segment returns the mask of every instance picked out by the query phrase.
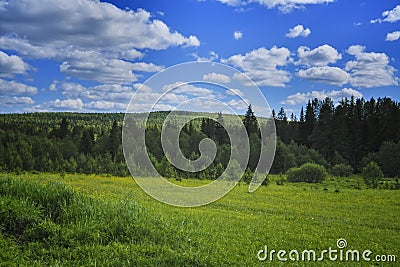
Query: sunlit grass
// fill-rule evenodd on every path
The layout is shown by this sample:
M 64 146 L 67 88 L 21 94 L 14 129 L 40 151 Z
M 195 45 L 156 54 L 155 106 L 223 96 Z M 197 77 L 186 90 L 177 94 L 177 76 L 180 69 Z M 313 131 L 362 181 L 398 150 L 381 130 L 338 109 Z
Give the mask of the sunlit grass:
M 263 186 L 253 193 L 248 193 L 248 185 L 241 183 L 223 198 L 209 205 L 196 208 L 181 208 L 169 206 L 153 199 L 141 190 L 131 177 L 120 177 L 72 174 L 62 177 L 58 174 L 23 174 L 19 178 L 43 184 L 50 182 L 62 182 L 79 195 L 87 196 L 102 207 L 118 209 L 120 215 L 130 210 L 131 206 L 122 206 L 127 200 L 132 201 L 142 212 L 138 215 L 143 217 L 135 225 L 145 230 L 141 235 L 151 234 L 152 238 L 137 237 L 142 239 L 141 245 L 131 244 L 122 238 L 106 244 L 93 241 L 90 246 L 84 245 L 80 248 L 60 250 L 59 254 L 64 256 L 68 253 L 80 253 L 70 261 L 66 258 L 61 259 L 52 252 L 44 255 L 40 262 L 46 262 L 46 257 L 50 258 L 53 263 L 59 261 L 64 264 L 76 262 L 78 255 L 92 259 L 80 263 L 96 262 L 100 265 L 127 263 L 128 255 L 137 257 L 151 265 L 151 258 L 163 266 L 257 266 L 262 264 L 257 260 L 257 252 L 266 245 L 272 249 L 300 250 L 309 249 L 321 250 L 336 246 L 337 239 L 346 238 L 349 248 L 362 250 L 367 249 L 380 254 L 396 254 L 400 257 L 399 249 L 400 231 L 399 219 L 400 213 L 400 190 L 367 190 L 361 177 L 337 178 L 329 178 L 321 184 L 307 184 L 301 183 L 277 185 L 276 181 L 283 177 L 269 176 L 269 186 Z M 20 255 L 28 262 L 34 262 L 32 251 L 22 249 L 21 245 L 4 236 L 0 239 L 3 244 L 13 243 L 8 247 L 18 246 Z M 171 182 L 184 186 L 192 186 L 205 185 L 208 181 L 188 179 L 176 180 L 171 178 Z M 305 266 L 304 262 L 290 262 L 289 265 Z M 337 262 L 325 261 L 324 265 L 337 266 Z M 356 262 L 352 264 L 341 262 L 342 266 L 359 266 Z M 160 254 L 167 258 L 163 261 L 157 260 Z M 264 262 L 272 266 L 279 265 L 279 261 L 272 263 Z M 113 253 L 114 257 L 105 257 L 104 253 Z M 111 218 L 103 220 L 105 224 L 110 223 Z M 15 178 L 15 175 L 3 174 L 2 177 L 9 176 Z M 387 262 L 384 266 L 396 266 Z M 75 231 L 72 225 L 68 231 Z M 123 260 L 118 263 L 119 254 Z M 10 257 L 7 253 L 2 257 Z

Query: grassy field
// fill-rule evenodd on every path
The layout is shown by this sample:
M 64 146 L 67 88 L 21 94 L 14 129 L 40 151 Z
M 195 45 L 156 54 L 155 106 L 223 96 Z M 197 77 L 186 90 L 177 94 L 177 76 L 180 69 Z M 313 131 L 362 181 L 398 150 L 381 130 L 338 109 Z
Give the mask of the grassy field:
M 177 208 L 155 201 L 141 190 L 130 177 L 123 178 L 107 176 L 84 175 L 30 174 L 15 175 L 3 173 L 0 177 L 0 266 L 7 266 L 302 266 L 396 266 L 400 260 L 400 190 L 372 190 L 366 188 L 361 178 L 330 178 L 321 184 L 307 184 L 299 183 L 278 185 L 274 182 L 282 177 L 270 175 L 270 185 L 261 187 L 254 193 L 247 193 L 247 185 L 241 184 L 223 198 L 207 206 L 196 208 Z M 347 239 L 347 249 L 372 250 L 371 260 L 378 254 L 397 256 L 397 263 L 330 261 L 326 255 L 324 262 L 293 261 L 279 262 L 275 256 L 272 263 L 268 260 L 262 262 L 257 259 L 257 252 L 267 245 L 269 250 L 314 250 L 318 253 L 330 247 L 337 249 L 336 243 L 339 238 Z M 199 180 L 170 180 L 178 184 L 194 186 L 207 183 Z

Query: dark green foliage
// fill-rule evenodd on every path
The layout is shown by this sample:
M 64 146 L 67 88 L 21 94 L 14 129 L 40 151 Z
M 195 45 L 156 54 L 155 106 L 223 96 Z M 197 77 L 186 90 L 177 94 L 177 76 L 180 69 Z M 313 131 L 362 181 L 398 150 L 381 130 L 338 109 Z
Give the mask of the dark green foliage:
M 321 182 L 327 178 L 328 174 L 323 166 L 317 164 L 311 163 L 306 163 L 301 166 L 297 168 L 292 168 L 287 171 L 287 181 L 290 182 L 300 182 L 317 183 Z
M 259 132 L 259 127 L 257 119 L 252 109 L 251 105 L 250 104 L 246 112 L 245 116 L 243 120 L 243 123 L 247 131 L 248 135 L 252 134 L 253 133 L 258 134 Z
M 383 177 L 384 175 L 381 169 L 377 163 L 375 162 L 370 162 L 369 164 L 364 167 L 362 171 L 362 175 L 364 179 L 366 184 L 371 188 L 375 188 L 377 187 L 379 182 Z
M 299 121 L 283 123 L 285 116 L 282 114 L 276 117 L 276 122 L 278 134 L 282 141 L 287 144 L 294 141 L 298 144 L 303 144 L 318 151 L 331 166 L 342 163 L 350 165 L 355 171 L 360 172 L 367 156 L 372 153 L 376 153 L 385 142 L 399 143 L 400 139 L 400 105 L 389 98 L 380 98 L 376 100 L 372 98 L 368 101 L 361 99 L 342 99 L 336 107 L 330 98 L 321 101 L 317 99 L 309 101 L 305 109 L 302 109 Z M 400 152 L 394 152 L 392 145 L 392 149 L 385 158 L 386 167 L 392 164 L 388 162 L 396 162 Z M 394 168 L 388 167 L 384 169 L 385 174 L 392 177 L 398 175 L 388 170 Z M 384 164 L 380 160 L 381 156 L 379 154 L 379 159 L 375 159 L 383 166 Z
M 38 223 L 41 219 L 42 215 L 40 211 L 32 202 L 28 202 L 24 200 L 18 201 L 10 197 L 5 197 L 0 195 L 0 229 L 5 232 L 15 235 L 20 235 L 28 228 Z
M 382 167 L 382 170 L 387 177 L 400 177 L 400 142 L 397 143 L 393 142 L 386 142 L 384 143 L 383 143 L 379 150 L 378 154 L 379 158 L 379 161 Z
M 140 206 L 130 198 L 105 201 L 75 192 L 61 184 L 49 184 L 43 185 L 18 179 L 0 177 L 0 244 L 2 248 L 0 255 L 1 265 L 12 266 L 17 262 L 19 266 L 30 266 L 34 263 L 40 266 L 50 266 L 57 265 L 78 266 L 107 265 L 118 266 L 126 264 L 136 266 L 147 266 L 151 263 L 155 266 L 171 266 L 176 265 L 205 266 L 210 265 L 207 259 L 197 259 L 195 253 L 185 254 L 179 253 L 183 250 L 188 251 L 190 246 L 184 233 L 179 232 L 180 228 L 166 224 L 155 214 Z M 13 259 L 5 257 L 9 254 L 14 255 Z M 58 211 L 54 217 L 54 210 Z
M 332 175 L 340 177 L 347 177 L 353 174 L 353 170 L 351 166 L 347 165 L 342 163 L 343 164 L 337 164 L 334 166 L 333 166 L 331 171 Z
M 275 158 L 271 168 L 271 173 L 285 173 L 289 168 L 296 167 L 308 162 L 319 164 L 329 169 L 338 164 L 347 164 L 357 173 L 362 172 L 362 167 L 372 161 L 378 162 L 387 177 L 400 176 L 398 165 L 400 152 L 400 105 L 388 98 L 371 99 L 367 101 L 363 99 L 343 99 L 336 107 L 330 98 L 321 101 L 317 99 L 312 100 L 302 109 L 298 121 L 294 114 L 288 119 L 282 107 L 277 114 L 273 111 L 278 137 Z M 0 114 L 0 170 L 19 172 L 24 171 L 32 171 L 78 173 L 105 173 L 119 175 L 128 175 L 122 148 L 121 139 L 123 114 L 31 113 L 29 114 Z M 231 154 L 231 149 L 241 149 L 241 144 L 231 145 L 227 132 L 223 125 L 233 131 L 237 130 L 230 116 L 216 113 L 188 121 L 180 135 L 180 145 L 183 155 L 190 159 L 194 160 L 200 157 L 199 146 L 200 141 L 207 137 L 213 139 L 217 146 L 217 157 L 205 171 L 195 173 L 183 172 L 171 166 L 160 168 L 164 155 L 160 138 L 162 125 L 169 112 L 155 112 L 150 114 L 146 127 L 146 145 L 152 161 L 162 175 L 169 176 L 215 179 L 227 165 Z M 262 120 L 258 121 L 250 105 L 242 121 L 249 135 L 250 157 L 247 167 L 253 172 L 257 166 L 262 143 L 260 137 L 259 127 L 265 127 Z M 130 153 L 138 174 L 143 173 L 146 168 L 142 152 L 135 145 L 136 139 L 132 138 L 126 142 L 132 144 Z M 130 130 L 139 134 L 142 127 L 135 119 L 126 122 Z M 178 112 L 183 119 L 194 114 L 190 112 Z M 139 119 L 147 114 L 137 114 Z

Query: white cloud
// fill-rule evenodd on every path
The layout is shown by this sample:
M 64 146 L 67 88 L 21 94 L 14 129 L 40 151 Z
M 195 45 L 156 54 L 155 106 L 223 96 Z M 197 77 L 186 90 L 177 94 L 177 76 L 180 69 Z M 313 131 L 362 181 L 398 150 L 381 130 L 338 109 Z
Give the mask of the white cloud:
M 400 20 L 400 5 L 397 5 L 396 7 L 391 10 L 384 11 L 382 14 L 383 19 L 378 18 L 370 21 L 372 23 L 377 23 L 388 22 L 392 23 L 396 22 Z
M 217 0 L 220 2 L 229 6 L 233 6 L 235 7 L 243 5 L 247 4 L 246 3 L 245 1 L 237 0 Z
M 169 96 L 168 95 L 172 92 L 174 94 L 183 94 L 195 96 L 205 96 L 212 97 L 213 95 L 213 91 L 209 89 L 195 86 L 195 85 L 182 82 L 177 82 L 172 84 L 168 84 L 163 87 L 163 91 L 169 91 L 169 93 L 165 95 Z
M 345 70 L 349 72 L 351 76 L 350 81 L 353 86 L 358 87 L 366 87 L 366 88 L 383 86 L 398 85 L 398 78 L 394 76 L 395 68 L 389 65 L 389 57 L 384 53 L 369 52 L 365 52 L 365 47 L 358 45 L 353 45 L 348 48 L 347 53 L 354 56 L 357 60 L 346 62 Z
M 143 92 L 147 92 L 148 93 L 152 92 L 152 88 L 151 88 L 145 84 L 139 83 L 135 83 L 137 84 L 133 84 L 133 88 L 134 88 L 139 91 Z
M 364 95 L 360 92 L 351 88 L 344 88 L 341 90 L 335 90 L 327 92 L 325 91 L 314 91 L 305 93 L 301 93 L 299 92 L 295 94 L 288 96 L 286 100 L 282 101 L 281 104 L 294 105 L 307 103 L 308 100 L 316 98 L 322 100 L 328 97 L 332 99 L 334 101 L 339 101 L 344 98 L 349 98 L 351 97 L 360 98 Z
M 0 96 L 0 104 L 3 105 L 7 106 L 24 105 L 31 105 L 35 103 L 35 102 L 32 98 L 28 97 L 18 97 L 14 96 L 12 97 L 4 96 Z
M 63 100 L 57 99 L 53 101 L 50 101 L 34 106 L 33 109 L 38 110 L 56 110 L 73 111 L 82 110 L 84 106 L 82 100 L 78 98 L 79 99 L 69 99 Z
M 0 51 L 0 77 L 6 77 L 10 78 L 14 76 L 16 74 L 23 74 L 27 72 L 30 68 L 28 64 L 23 61 L 19 56 L 13 55 L 9 55 L 5 53 L 2 51 Z
M 105 48 L 111 51 L 126 51 L 132 49 L 164 49 L 170 46 L 186 45 L 193 46 L 198 46 L 200 41 L 194 36 L 185 37 L 177 32 L 173 32 L 164 22 L 152 18 L 150 13 L 142 9 L 134 10 L 122 10 L 111 4 L 98 1 L 64 0 L 43 0 L 39 2 L 26 0 L 14 0 L 6 3 L 0 11 L 0 34 L 6 35 L 12 33 L 27 40 L 33 46 L 39 46 L 54 47 L 58 49 L 73 45 L 75 49 L 103 51 Z
M 133 62 L 131 66 L 132 70 L 144 72 L 157 72 L 162 70 L 164 68 L 161 66 L 159 66 L 152 63 L 138 62 L 134 63 Z
M 226 89 L 226 93 L 229 95 L 236 96 L 240 96 L 240 97 L 244 96 L 244 93 L 239 89 L 235 89 L 231 88 L 227 90 Z
M 202 62 L 211 62 L 216 60 L 219 59 L 219 55 L 215 52 L 214 51 L 210 51 L 209 53 L 209 57 L 202 57 L 198 56 L 198 54 L 197 53 L 193 53 L 192 56 L 197 60 L 195 61 Z
M 164 94 L 160 93 L 151 93 L 141 92 L 139 91 L 135 96 L 135 101 L 139 101 L 134 105 L 139 104 L 146 104 L 161 103 L 179 104 L 187 100 L 189 98 L 185 95 L 181 95 L 173 93 L 168 93 Z
M 245 55 L 240 54 L 234 55 L 226 59 L 221 59 L 221 62 L 227 64 L 232 65 L 244 71 L 244 74 L 254 81 L 259 86 L 269 86 L 284 87 L 286 83 L 290 81 L 290 74 L 288 71 L 277 69 L 288 64 L 290 56 L 290 52 L 286 47 L 278 48 L 274 46 L 269 50 L 263 47 L 245 54 Z M 243 81 L 246 86 L 253 86 L 247 83 L 247 79 L 241 75 L 236 75 L 235 73 L 234 78 Z
M 316 82 L 337 85 L 342 85 L 348 83 L 350 76 L 348 73 L 337 67 L 334 67 L 324 66 L 322 67 L 312 67 L 308 69 L 304 70 L 299 70 L 296 75 L 301 78 Z
M 87 111 L 94 110 L 115 110 L 124 111 L 134 95 L 135 104 L 133 104 L 135 111 L 139 111 L 143 112 L 150 109 L 156 102 L 157 110 L 163 107 L 173 107 L 172 104 L 179 104 L 187 100 L 189 95 L 203 95 L 205 92 L 200 88 L 192 86 L 196 89 L 185 87 L 178 93 L 187 93 L 187 95 L 179 94 L 175 91 L 166 94 L 160 93 L 151 93 L 152 89 L 146 85 L 142 84 L 135 84 L 132 86 L 123 86 L 119 84 L 103 84 L 90 87 L 86 87 L 76 83 L 60 83 L 55 81 L 52 84 L 53 91 L 59 91 L 66 100 L 80 100 L 77 102 L 61 100 L 52 101 L 34 106 L 36 110 L 55 110 L 60 109 L 77 110 L 79 109 Z M 79 101 L 82 101 L 83 105 L 82 107 Z M 76 103 L 75 107 L 71 104 Z M 191 91 L 187 92 L 188 88 Z M 131 106 L 130 111 L 133 111 Z
M 291 38 L 296 38 L 300 36 L 302 37 L 306 37 L 311 34 L 311 30 L 308 28 L 304 28 L 304 26 L 299 24 L 289 30 L 289 31 L 286 35 L 286 37 Z
M 0 0 L 3 4 L 0 10 L 0 49 L 15 51 L 21 56 L 35 59 L 42 58 L 53 59 L 60 63 L 60 71 L 70 77 L 102 83 L 131 83 L 137 80 L 139 75 L 135 72 L 156 72 L 162 68 L 151 63 L 139 62 L 130 63 L 126 60 L 140 60 L 144 55 L 142 51 L 147 49 L 158 50 L 174 46 L 199 46 L 200 42 L 196 36 L 191 35 L 186 37 L 176 31 L 170 29 L 163 21 L 153 18 L 151 14 L 144 9 L 130 10 L 122 10 L 109 3 L 97 1 L 65 0 L 44 0 L 40 1 L 18 0 L 8 1 Z
M 132 63 L 119 59 L 113 59 L 105 58 L 101 53 L 93 51 L 81 51 L 75 50 L 67 55 L 67 61 L 64 61 L 60 66 L 60 71 L 70 76 L 75 77 L 80 79 L 96 81 L 102 83 L 131 83 L 136 81 L 138 77 L 133 71 L 155 72 L 161 70 L 162 67 L 147 63 L 141 62 Z
M 187 47 L 192 46 L 196 47 L 200 46 L 200 42 L 198 38 L 195 36 L 191 35 L 185 42 L 184 46 Z
M 386 40 L 387 41 L 395 41 L 399 39 L 400 39 L 400 31 L 394 31 L 396 32 L 387 33 Z
M 243 37 L 243 33 L 239 31 L 235 31 L 233 34 L 234 39 L 237 40 L 241 39 Z
M 64 97 L 69 98 L 74 98 L 85 99 L 93 101 L 101 101 L 103 100 L 120 102 L 127 103 L 131 99 L 133 95 L 136 90 L 132 87 L 128 86 L 124 86 L 117 84 L 105 84 L 89 87 L 85 87 L 79 84 L 75 83 L 54 83 L 50 86 L 54 89 L 52 90 L 57 90 L 61 92 Z
M 241 110 L 247 109 L 249 105 L 250 104 L 248 99 L 233 99 L 229 101 L 228 100 L 227 105 L 230 107 L 234 109 Z
M 342 58 L 342 55 L 334 48 L 326 44 L 321 46 L 320 46 L 312 50 L 311 51 L 309 47 L 303 46 L 299 47 L 297 51 L 299 59 L 298 64 L 302 64 L 308 66 L 326 66 L 330 63 L 334 63 Z
M 8 50 L 18 51 L 20 55 L 31 58 L 53 58 L 57 56 L 57 54 L 63 55 L 63 48 L 59 51 L 54 47 L 48 44 L 34 45 L 30 44 L 28 40 L 19 38 L 15 36 L 0 36 L 0 48 Z
M 392 23 L 400 20 L 400 5 L 398 5 L 392 10 L 384 11 L 382 14 L 383 17 L 385 22 L 390 22 Z
M 212 73 L 204 74 L 202 79 L 205 81 L 211 82 L 219 84 L 224 83 L 230 83 L 230 81 L 231 81 L 229 76 L 220 73 L 216 73 L 214 72 Z
M 135 49 L 129 49 L 131 50 L 121 51 L 120 52 L 120 56 L 121 58 L 129 60 L 138 59 L 142 58 L 144 55 L 143 53 Z
M 215 112 L 216 110 L 221 111 L 224 113 L 229 113 L 234 114 L 236 109 L 237 110 L 241 110 L 240 109 L 244 110 L 248 107 L 248 103 L 243 102 L 247 100 L 240 100 L 242 99 L 236 100 L 236 99 L 225 102 L 222 102 L 215 99 L 205 98 L 199 97 L 201 98 L 197 98 L 189 100 L 183 107 L 184 111 L 187 107 L 189 107 L 194 111 L 211 112 Z
M 121 103 L 109 101 L 105 101 L 104 100 L 100 101 L 93 101 L 86 104 L 85 103 L 85 108 L 93 109 L 98 110 L 124 110 L 127 108 L 128 104 L 129 103 Z
M 282 12 L 286 13 L 290 12 L 294 9 L 302 8 L 306 5 L 321 4 L 325 4 L 330 3 L 336 1 L 334 0 L 250 0 L 250 2 L 255 2 L 260 4 L 261 5 L 265 6 L 270 9 L 273 8 L 278 7 Z
M 26 94 L 36 94 L 38 91 L 36 87 L 34 87 L 21 83 L 14 81 L 8 81 L 1 79 L 0 80 L 0 95 L 7 95 Z
M 158 111 L 162 110 L 165 111 L 170 110 L 174 110 L 175 107 L 172 105 L 160 103 L 155 103 L 157 104 L 151 103 L 136 103 L 133 105 L 129 105 L 127 108 L 127 112 L 139 112 Z
M 280 11 L 284 13 L 288 13 L 292 11 L 294 9 L 304 8 L 306 6 L 304 5 L 325 4 L 330 3 L 336 1 L 334 0 L 217 0 L 220 2 L 229 6 L 235 7 L 244 6 L 253 3 L 257 3 L 270 9 L 277 7 Z

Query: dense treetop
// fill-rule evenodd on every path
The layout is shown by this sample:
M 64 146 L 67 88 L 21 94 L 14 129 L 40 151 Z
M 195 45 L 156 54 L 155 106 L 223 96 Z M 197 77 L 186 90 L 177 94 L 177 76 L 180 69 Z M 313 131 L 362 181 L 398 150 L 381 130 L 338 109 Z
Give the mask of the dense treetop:
M 316 163 L 324 166 L 328 169 L 341 164 L 359 173 L 370 162 L 378 163 L 386 176 L 393 177 L 400 176 L 397 166 L 400 161 L 400 105 L 389 98 L 369 99 L 344 99 L 336 104 L 329 98 L 323 100 L 311 99 L 298 116 L 291 114 L 289 118 L 282 107 L 278 113 L 273 112 L 278 137 L 275 158 L 271 173 L 283 173 L 292 167 L 297 167 L 308 162 Z M 0 114 L 0 169 L 12 171 L 41 171 L 60 172 L 109 173 L 123 175 L 128 174 L 123 154 L 121 136 L 124 113 L 27 113 L 25 114 Z M 146 129 L 146 140 L 151 159 L 159 172 L 166 176 L 192 177 L 214 179 L 224 170 L 229 160 L 231 150 L 236 148 L 230 144 L 227 132 L 222 126 L 235 128 L 231 115 L 216 113 L 211 114 L 197 113 L 198 118 L 188 122 L 180 134 L 180 144 L 183 154 L 189 159 L 197 159 L 199 156 L 198 143 L 207 136 L 217 143 L 217 155 L 212 165 L 202 172 L 196 173 L 185 173 L 173 167 L 166 158 L 162 149 L 160 138 L 162 124 L 169 112 L 155 112 L 150 114 Z M 259 130 L 268 120 L 258 121 L 250 105 L 245 115 L 241 117 L 249 136 L 251 151 L 247 167 L 249 172 L 253 171 L 257 165 L 261 144 Z M 179 112 L 183 119 L 189 118 L 194 112 Z M 133 127 L 145 127 L 139 123 Z M 144 118 L 147 114 L 137 114 Z

